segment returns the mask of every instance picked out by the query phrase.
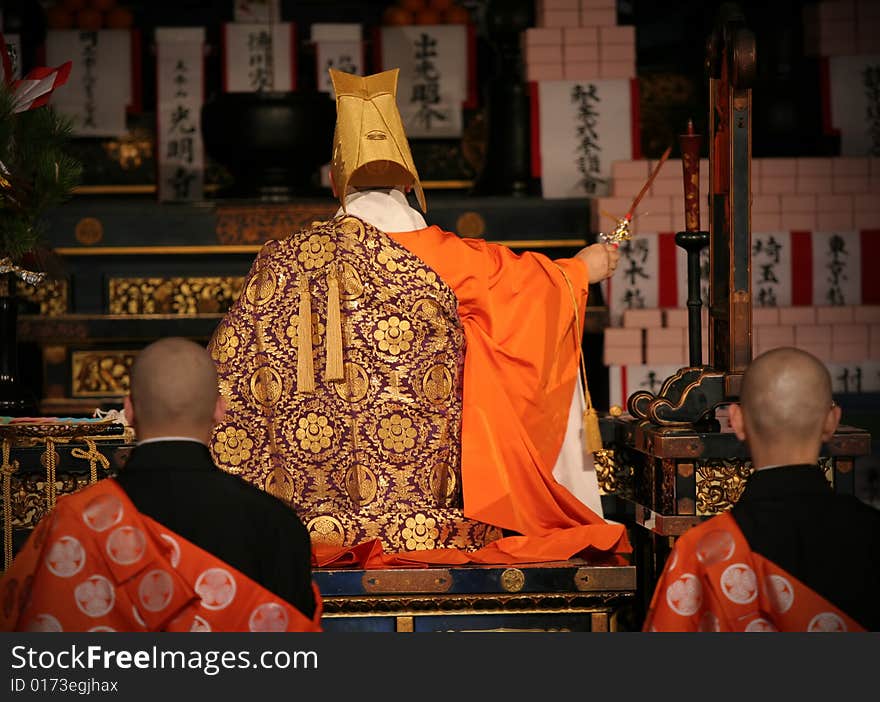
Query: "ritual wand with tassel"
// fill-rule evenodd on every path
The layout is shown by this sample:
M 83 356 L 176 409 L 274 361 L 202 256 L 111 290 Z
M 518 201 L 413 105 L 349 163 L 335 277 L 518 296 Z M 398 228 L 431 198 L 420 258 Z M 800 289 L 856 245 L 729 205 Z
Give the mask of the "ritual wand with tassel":
M 616 245 L 631 238 L 630 226 L 637 207 L 647 192 L 671 153 L 671 147 L 668 147 L 657 163 L 654 169 L 640 191 L 633 200 L 627 212 L 623 217 L 615 218 L 616 222 L 615 228 L 609 233 L 599 233 L 598 240 L 601 243 Z

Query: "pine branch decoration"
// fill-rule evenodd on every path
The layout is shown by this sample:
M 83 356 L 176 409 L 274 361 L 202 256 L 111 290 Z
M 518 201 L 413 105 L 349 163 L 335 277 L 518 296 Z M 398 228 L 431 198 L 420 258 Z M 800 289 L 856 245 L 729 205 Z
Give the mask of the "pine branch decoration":
M 17 113 L 13 111 L 14 99 L 10 87 L 0 82 L 0 259 L 8 257 L 17 262 L 27 255 L 35 252 L 41 245 L 46 216 L 51 209 L 69 199 L 75 186 L 81 181 L 82 165 L 65 151 L 71 134 L 71 122 L 48 106 Z

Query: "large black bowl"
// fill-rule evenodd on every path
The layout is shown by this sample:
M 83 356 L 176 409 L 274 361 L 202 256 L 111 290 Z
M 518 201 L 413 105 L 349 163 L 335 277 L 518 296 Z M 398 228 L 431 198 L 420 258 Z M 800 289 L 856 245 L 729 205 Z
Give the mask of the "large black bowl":
M 202 109 L 201 120 L 205 149 L 211 158 L 227 168 L 235 183 L 220 194 L 225 197 L 283 199 L 300 196 L 313 196 L 320 193 L 320 167 L 330 161 L 335 117 L 335 104 L 328 94 L 319 92 L 268 92 L 264 93 L 222 93 L 207 101 Z

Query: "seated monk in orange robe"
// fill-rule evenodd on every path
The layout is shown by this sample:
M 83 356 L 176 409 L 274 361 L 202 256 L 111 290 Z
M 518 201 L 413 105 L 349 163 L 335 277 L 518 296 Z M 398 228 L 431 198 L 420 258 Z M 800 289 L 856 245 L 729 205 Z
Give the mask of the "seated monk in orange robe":
M 404 191 L 413 187 L 423 211 L 424 198 L 396 104 L 397 70 L 362 78 L 331 70 L 338 109 L 331 176 L 343 207 L 334 219 L 266 244 L 255 261 L 238 301 L 220 324 L 210 344 L 230 413 L 214 435 L 212 449 L 218 465 L 272 492 L 296 508 L 321 554 L 377 539 L 389 551 L 419 560 L 449 562 L 461 557 L 437 550 L 457 549 L 482 562 L 563 560 L 583 551 L 626 553 L 630 549 L 623 526 L 603 520 L 596 479 L 586 468 L 581 419 L 585 406 L 579 378 L 581 336 L 588 286 L 612 274 L 620 257 L 614 246 L 592 245 L 570 259 L 552 260 L 538 253 L 516 254 L 502 246 L 458 236 L 427 225 L 422 215 L 408 204 Z M 587 475 L 586 490 L 572 478 L 563 487 L 561 473 Z
M 880 629 L 880 512 L 852 496 L 835 494 L 817 463 L 822 443 L 832 436 L 840 420 L 840 409 L 832 401 L 830 376 L 820 361 L 800 350 L 783 348 L 768 352 L 754 359 L 744 374 L 740 405 L 730 406 L 730 422 L 739 439 L 747 441 L 756 471 L 749 478 L 740 499 L 730 512 L 717 516 L 693 528 L 678 539 L 656 587 L 644 631 L 859 631 Z
M 320 631 L 321 599 L 311 579 L 309 539 L 297 516 L 279 501 L 213 466 L 206 444 L 214 423 L 223 413 L 214 366 L 205 348 L 185 339 L 164 339 L 147 347 L 138 356 L 131 370 L 131 396 L 126 399 L 126 416 L 134 425 L 139 442 L 117 479 L 107 479 L 59 500 L 54 510 L 42 519 L 0 582 L 0 628 L 6 631 Z M 287 544 L 282 555 L 277 548 L 279 541 Z
M 138 511 L 114 479 L 105 479 L 86 489 L 61 498 L 52 512 L 41 520 L 0 582 L 0 631 L 86 632 L 289 631 L 320 631 L 320 597 L 316 588 L 313 593 L 318 605 L 310 618 L 241 572 Z

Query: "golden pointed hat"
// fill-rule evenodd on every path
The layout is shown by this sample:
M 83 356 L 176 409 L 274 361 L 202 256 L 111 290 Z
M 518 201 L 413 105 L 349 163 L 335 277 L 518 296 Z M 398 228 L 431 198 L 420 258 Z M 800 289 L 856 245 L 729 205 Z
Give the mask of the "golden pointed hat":
M 331 168 L 338 196 L 344 210 L 347 188 L 414 187 L 421 210 L 426 212 L 425 197 L 411 153 L 401 117 L 396 102 L 396 94 L 399 70 L 395 69 L 364 77 L 342 72 L 331 68 L 329 72 L 335 93 L 337 113 Z

